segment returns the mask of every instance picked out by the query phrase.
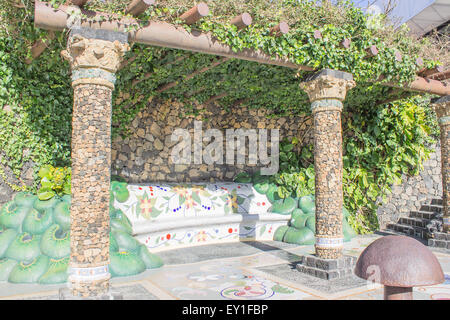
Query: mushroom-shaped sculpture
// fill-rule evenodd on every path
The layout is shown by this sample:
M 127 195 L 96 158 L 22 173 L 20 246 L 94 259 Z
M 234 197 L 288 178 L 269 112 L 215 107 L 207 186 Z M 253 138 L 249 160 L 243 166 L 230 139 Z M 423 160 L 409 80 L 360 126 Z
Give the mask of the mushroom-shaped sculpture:
M 412 238 L 405 236 L 386 236 L 376 240 L 367 247 L 361 254 L 356 264 L 355 273 L 358 277 L 376 282 L 384 285 L 384 300 L 412 300 L 413 297 L 412 292 L 413 287 L 434 285 L 444 282 L 444 275 L 440 264 L 435 256 L 428 248 L 418 241 Z

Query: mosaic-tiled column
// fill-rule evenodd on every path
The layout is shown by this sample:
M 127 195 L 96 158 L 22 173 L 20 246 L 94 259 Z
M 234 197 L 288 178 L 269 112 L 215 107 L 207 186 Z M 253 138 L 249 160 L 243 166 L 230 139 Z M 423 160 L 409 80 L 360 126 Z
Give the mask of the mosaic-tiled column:
M 108 267 L 109 263 L 109 234 L 110 230 L 109 219 L 111 146 L 112 93 L 115 81 L 115 74 L 125 51 L 129 48 L 126 34 L 81 28 L 72 30 L 68 42 L 67 49 L 62 52 L 63 57 L 69 61 L 72 69 L 72 85 L 74 92 L 74 98 L 72 128 L 72 183 L 71 226 L 70 235 L 71 249 L 68 284 L 73 296 L 84 297 L 90 297 L 102 295 L 108 293 L 110 275 Z
M 339 259 L 342 255 L 343 242 L 342 221 L 343 197 L 342 180 L 343 170 L 341 113 L 343 106 L 342 102 L 345 98 L 347 91 L 355 86 L 352 75 L 348 73 L 326 69 L 313 75 L 301 84 L 301 88 L 306 91 L 312 104 L 311 108 L 314 119 L 314 152 L 315 186 L 316 222 L 316 237 L 315 250 L 318 257 L 324 259 Z
M 441 168 L 443 192 L 443 224 L 444 232 L 450 233 L 450 214 L 449 210 L 450 202 L 450 96 L 445 96 L 445 97 L 438 99 L 433 105 L 437 116 L 441 134 Z

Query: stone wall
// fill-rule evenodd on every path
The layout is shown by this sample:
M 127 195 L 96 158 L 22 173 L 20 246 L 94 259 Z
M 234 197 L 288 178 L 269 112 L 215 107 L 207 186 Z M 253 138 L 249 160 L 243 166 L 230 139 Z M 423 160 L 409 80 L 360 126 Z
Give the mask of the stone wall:
M 387 202 L 378 208 L 377 213 L 380 225 L 380 229 L 384 229 L 388 223 L 396 223 L 400 216 L 405 216 L 411 211 L 418 211 L 421 205 L 428 203 L 434 198 L 442 198 L 441 162 L 441 152 L 439 142 L 432 148 L 436 150 L 430 155 L 430 159 L 424 163 L 424 169 L 416 176 L 409 177 L 403 174 L 402 178 L 403 184 L 392 186 L 392 194 L 387 198 Z
M 179 142 L 171 142 L 171 136 L 176 128 L 188 129 L 193 142 L 194 121 L 202 121 L 203 131 L 210 129 L 219 129 L 225 138 L 225 129 L 280 129 L 280 139 L 297 137 L 300 142 L 297 146 L 312 143 L 313 133 L 311 116 L 305 116 L 270 118 L 271 111 L 251 109 L 245 106 L 239 106 L 232 110 L 227 111 L 216 104 L 210 104 L 206 106 L 199 105 L 196 110 L 190 112 L 177 102 L 167 101 L 151 101 L 146 109 L 140 112 L 131 124 L 130 128 L 132 135 L 124 139 L 116 138 L 112 144 L 112 174 L 123 176 L 131 183 L 156 182 L 201 182 L 231 181 L 236 174 L 243 171 L 255 172 L 261 165 L 249 165 L 247 156 L 244 164 L 229 165 L 225 164 L 225 157 L 226 147 L 224 142 L 224 164 L 172 164 L 171 159 L 172 148 Z M 204 148 L 210 142 L 204 142 Z M 245 149 L 248 153 L 248 141 Z M 270 143 L 267 147 L 270 151 Z
M 27 161 L 23 166 L 21 171 L 20 180 L 17 178 L 9 167 L 5 166 L 0 163 L 0 172 L 2 173 L 0 177 L 0 206 L 12 199 L 16 192 L 12 188 L 12 186 L 21 186 L 25 185 L 29 186 L 33 185 L 34 181 L 33 172 L 34 174 L 34 163 L 31 161 Z M 0 152 L 0 160 L 2 156 Z

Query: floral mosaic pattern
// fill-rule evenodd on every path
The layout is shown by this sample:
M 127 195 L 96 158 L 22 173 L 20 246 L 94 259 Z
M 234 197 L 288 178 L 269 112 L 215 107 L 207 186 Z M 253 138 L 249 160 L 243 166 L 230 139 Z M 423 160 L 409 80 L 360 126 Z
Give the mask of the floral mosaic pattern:
M 228 259 L 212 261 L 205 261 L 198 264 L 186 266 L 170 266 L 153 277 L 152 281 L 169 293 L 174 298 L 186 300 L 211 299 L 240 300 L 296 300 L 303 299 L 309 295 L 297 289 L 242 269 L 250 257 L 242 257 L 238 259 Z M 283 261 L 270 255 L 264 255 L 261 259 L 272 263 L 275 261 L 269 261 L 274 259 L 278 262 Z M 253 261 L 253 265 L 262 261 Z
M 169 246 L 175 246 L 198 245 L 214 242 L 240 241 L 251 240 L 272 240 L 275 231 L 279 226 L 287 224 L 284 222 L 267 222 L 269 223 L 260 222 L 255 225 L 247 224 L 227 224 L 216 226 L 203 227 L 183 228 L 162 232 L 158 232 L 142 235 L 136 237 L 140 242 L 145 244 L 152 252 L 156 252 L 160 250 L 165 250 Z
M 115 201 L 114 206 L 126 213 L 131 221 L 165 220 L 174 219 L 181 217 L 198 217 L 230 215 L 236 213 L 241 213 L 256 214 L 267 213 L 270 207 L 270 203 L 265 195 L 260 194 L 254 190 L 251 184 L 225 183 L 218 184 L 164 184 L 145 186 L 133 185 L 129 185 L 128 189 L 130 196 L 126 202 L 122 203 Z
M 246 183 L 206 183 L 202 184 L 170 184 L 140 185 L 128 185 L 129 198 L 124 202 L 114 201 L 114 207 L 123 211 L 130 220 L 133 226 L 151 223 L 154 227 L 160 222 L 168 222 L 172 224 L 170 231 L 159 231 L 159 230 L 140 233 L 135 237 L 154 252 L 167 249 L 167 247 L 195 245 L 208 243 L 249 240 L 272 240 L 274 231 L 280 226 L 288 224 L 285 220 L 265 221 L 257 221 L 260 219 L 246 219 L 249 215 L 267 214 L 271 206 L 270 202 L 265 195 L 259 193 L 254 189 L 252 184 Z M 208 218 L 232 216 L 237 214 L 242 215 L 242 219 L 227 223 L 223 222 L 189 227 L 183 224 L 187 218 Z

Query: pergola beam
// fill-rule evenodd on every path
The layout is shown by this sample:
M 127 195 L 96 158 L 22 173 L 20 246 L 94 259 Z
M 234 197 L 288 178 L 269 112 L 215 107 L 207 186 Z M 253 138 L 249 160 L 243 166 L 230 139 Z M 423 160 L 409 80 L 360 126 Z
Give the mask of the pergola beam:
M 125 12 L 126 14 L 130 14 L 136 17 L 143 13 L 144 12 L 152 5 L 154 5 L 155 1 L 156 0 L 133 0 L 127 8 Z
M 231 22 L 230 23 L 234 25 L 239 29 L 237 30 L 241 30 L 252 24 L 252 18 L 250 14 L 248 13 L 244 13 L 240 15 L 231 20 Z
M 30 64 L 33 60 L 40 56 L 45 49 L 47 48 L 47 44 L 50 40 L 54 40 L 55 35 L 53 31 L 49 31 L 49 32 L 46 38 L 48 41 L 45 41 L 42 39 L 37 40 L 33 45 L 31 49 L 31 54 L 32 58 L 30 59 L 26 59 L 25 62 L 26 64 Z
M 419 75 L 423 77 L 428 78 L 433 75 L 438 73 L 442 73 L 444 71 L 443 67 L 439 65 L 440 66 L 433 67 L 435 68 L 427 69 L 425 68 L 419 71 L 418 74 Z
M 72 4 L 77 6 L 82 7 L 89 1 L 87 0 L 71 0 Z
M 271 35 L 276 36 L 278 36 L 277 37 L 288 33 L 290 29 L 288 24 L 285 22 L 283 21 L 281 22 L 270 30 Z
M 223 98 L 227 96 L 228 94 L 228 92 L 223 92 L 217 95 L 215 95 L 209 98 L 209 99 L 202 103 L 204 105 L 211 103 L 215 101 Z
M 450 78 L 450 69 L 447 70 L 442 72 L 441 72 L 433 74 L 427 78 L 431 79 L 438 80 L 442 81 Z
M 202 18 L 208 15 L 209 13 L 209 9 L 206 3 L 201 2 L 180 16 L 180 19 L 184 20 L 185 23 L 189 25 L 193 24 Z
M 223 44 L 216 40 L 211 34 L 202 32 L 195 30 L 188 32 L 183 28 L 168 23 L 151 21 L 145 26 L 134 32 L 129 32 L 130 41 L 156 46 L 178 49 L 239 59 L 261 63 L 282 66 L 298 70 L 315 71 L 312 67 L 298 65 L 284 58 L 274 58 L 264 52 L 247 49 L 238 52 L 234 52 L 230 46 Z M 50 30 L 61 31 L 67 27 L 68 12 L 68 6 L 60 6 L 57 10 L 47 4 L 36 0 L 35 5 L 35 26 L 41 28 Z M 447 86 L 439 81 L 417 77 L 414 81 L 406 86 L 410 90 L 435 94 L 443 96 L 450 95 L 450 86 Z M 81 26 L 89 28 L 117 31 L 125 31 L 125 22 L 107 20 L 102 22 L 88 21 L 81 21 Z M 81 11 L 91 17 L 104 14 L 83 10 Z M 394 83 L 382 83 L 387 86 L 404 88 Z M 137 22 L 129 19 L 125 21 L 127 25 Z

